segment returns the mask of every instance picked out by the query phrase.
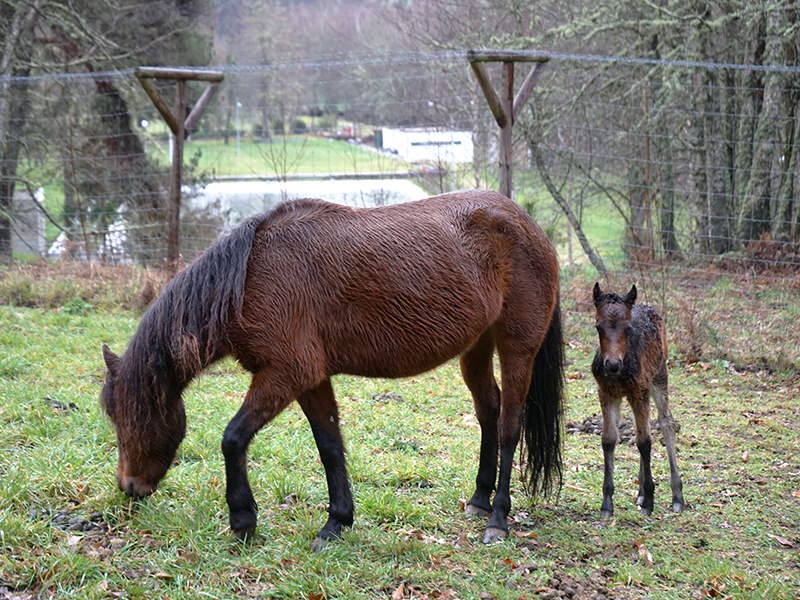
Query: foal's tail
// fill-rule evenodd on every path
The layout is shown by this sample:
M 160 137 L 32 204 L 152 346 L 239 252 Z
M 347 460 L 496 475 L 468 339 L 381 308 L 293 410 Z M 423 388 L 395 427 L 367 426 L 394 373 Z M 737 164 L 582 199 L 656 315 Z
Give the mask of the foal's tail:
M 544 496 L 555 489 L 559 492 L 562 482 L 561 432 L 561 421 L 564 387 L 564 350 L 560 308 L 557 303 L 546 336 L 535 358 L 531 384 L 527 396 L 522 415 L 522 447 L 524 462 L 524 479 L 534 497 L 539 491 Z

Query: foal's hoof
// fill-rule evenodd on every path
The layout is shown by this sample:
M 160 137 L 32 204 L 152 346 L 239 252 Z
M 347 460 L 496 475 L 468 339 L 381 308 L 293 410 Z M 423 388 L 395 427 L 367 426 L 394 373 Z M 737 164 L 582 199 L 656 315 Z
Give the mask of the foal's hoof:
M 613 518 L 613 511 L 611 510 L 601 510 L 601 520 L 609 520 Z
M 650 516 L 652 513 L 652 508 L 650 508 L 640 507 L 639 514 L 643 516 Z
M 684 505 L 683 503 L 675 502 L 672 506 L 673 512 L 677 513 L 681 513 L 683 511 Z
M 482 540 L 484 544 L 490 544 L 503 541 L 507 536 L 508 532 L 502 529 L 494 527 L 487 527 Z
M 482 517 L 487 517 L 491 516 L 491 511 L 485 509 L 473 504 L 467 504 L 464 511 L 467 516 Z

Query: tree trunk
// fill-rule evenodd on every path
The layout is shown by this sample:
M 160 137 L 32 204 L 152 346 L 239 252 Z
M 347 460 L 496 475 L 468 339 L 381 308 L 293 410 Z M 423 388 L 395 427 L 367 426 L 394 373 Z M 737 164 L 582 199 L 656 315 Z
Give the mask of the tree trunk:
M 2 141 L 0 156 L 0 260 L 7 261 L 12 257 L 11 228 L 11 212 L 14 192 L 17 179 L 17 169 L 20 150 L 22 146 L 22 139 L 26 124 L 28 104 L 28 70 L 20 71 L 15 70 L 14 75 L 19 78 L 11 82 L 7 89 L 8 114 L 5 124 L 5 137 Z
M 706 246 L 711 254 L 720 254 L 729 250 L 731 241 L 730 220 L 730 203 L 726 187 L 724 138 L 720 97 L 721 92 L 716 70 L 706 70 L 705 75 L 705 107 L 707 112 L 704 119 L 707 169 L 707 206 L 706 210 L 707 236 Z
M 778 162 L 776 158 L 778 135 L 777 119 L 780 115 L 781 93 L 783 84 L 781 72 L 771 71 L 766 74 L 763 91 L 763 102 L 757 121 L 754 139 L 753 159 L 750 168 L 751 173 L 748 184 L 745 188 L 744 200 L 739 212 L 738 225 L 738 236 L 745 243 L 749 240 L 757 238 L 763 233 L 771 231 L 772 217 L 772 199 L 775 192 L 773 180 L 773 168 Z M 768 16 L 766 43 L 764 54 L 764 64 L 776 66 L 783 63 L 783 43 L 780 37 L 781 18 L 776 10 Z

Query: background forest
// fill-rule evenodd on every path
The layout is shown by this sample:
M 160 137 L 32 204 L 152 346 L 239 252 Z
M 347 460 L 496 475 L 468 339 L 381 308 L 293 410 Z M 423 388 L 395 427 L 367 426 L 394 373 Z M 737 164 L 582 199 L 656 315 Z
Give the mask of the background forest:
M 435 0 L 294 1 L 234 0 L 17 0 L 0 2 L 0 256 L 10 258 L 14 213 L 10 210 L 13 191 L 45 189 L 49 244 L 62 231 L 79 255 L 101 257 L 122 214 L 128 231 L 126 255 L 147 266 L 163 260 L 169 174 L 165 159 L 166 129 L 132 73 L 137 65 L 210 67 L 225 71 L 225 81 L 192 134 L 198 149 L 187 155 L 187 183 L 202 183 L 224 174 L 256 177 L 269 170 L 283 180 L 306 169 L 302 160 L 332 139 L 355 143 L 317 171 L 397 171 L 399 162 L 367 157 L 384 127 L 419 127 L 470 131 L 476 148 L 471 164 L 411 165 L 429 174 L 419 182 L 430 195 L 458 187 L 497 187 L 497 128 L 465 56 L 469 48 L 497 48 L 544 53 L 550 62 L 514 127 L 514 196 L 546 229 L 570 268 L 588 266 L 587 277 L 614 274 L 654 292 L 647 300 L 675 313 L 684 330 L 686 353 L 732 356 L 730 336 L 742 330 L 740 307 L 708 304 L 711 286 L 736 289 L 733 297 L 723 288 L 719 297 L 753 301 L 756 322 L 770 324 L 756 351 L 765 361 L 796 363 L 785 347 L 798 324 L 791 314 L 768 312 L 785 307 L 800 260 L 797 238 L 800 180 L 798 6 L 788 0 L 755 2 L 644 0 L 605 1 Z M 182 221 L 182 255 L 188 261 L 218 234 L 221 221 L 208 206 L 200 219 Z M 160 82 L 163 97 L 174 98 L 174 83 Z M 190 108 L 205 88 L 189 87 Z M 741 344 L 752 354 L 750 336 L 739 335 Z M 518 83 L 529 67 L 519 64 Z M 719 273 L 738 279 L 720 283 Z M 488 71 L 498 81 L 499 64 Z

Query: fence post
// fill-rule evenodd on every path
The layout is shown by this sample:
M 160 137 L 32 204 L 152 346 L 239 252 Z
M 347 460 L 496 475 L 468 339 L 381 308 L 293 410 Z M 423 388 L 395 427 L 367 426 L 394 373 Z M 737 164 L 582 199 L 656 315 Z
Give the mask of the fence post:
M 136 77 L 170 128 L 174 137 L 170 183 L 168 232 L 167 243 L 167 266 L 171 273 L 176 272 L 179 257 L 180 217 L 183 152 L 184 139 L 189 135 L 216 91 L 225 75 L 219 71 L 149 67 L 138 67 L 135 72 Z M 151 79 L 174 79 L 177 83 L 175 113 L 171 112 Z M 187 105 L 187 93 L 186 84 L 187 80 L 205 81 L 210 83 L 188 116 L 186 115 Z
M 550 58 L 545 55 L 522 51 L 486 50 L 469 50 L 467 57 L 500 129 L 500 138 L 498 146 L 499 168 L 499 192 L 511 199 L 513 192 L 513 158 L 512 129 L 514 121 L 526 103 L 545 65 Z M 534 62 L 538 63 L 529 73 L 516 96 L 514 96 L 514 76 L 515 62 Z M 484 66 L 483 62 L 502 62 L 502 80 L 499 98 L 492 85 Z

